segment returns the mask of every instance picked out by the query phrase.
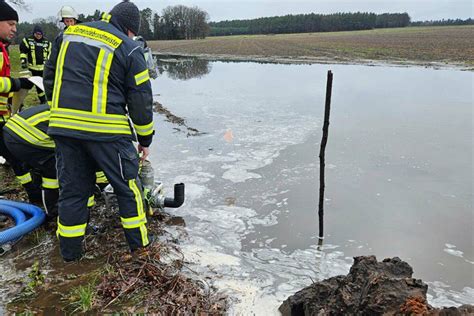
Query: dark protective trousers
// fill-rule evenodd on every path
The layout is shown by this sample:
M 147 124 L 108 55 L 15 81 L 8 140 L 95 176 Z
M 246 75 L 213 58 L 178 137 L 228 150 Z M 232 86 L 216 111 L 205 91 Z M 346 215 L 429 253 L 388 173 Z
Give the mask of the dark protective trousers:
M 93 191 L 96 178 L 95 169 L 103 170 L 117 197 L 121 222 L 131 251 L 149 244 L 146 226 L 146 216 L 143 205 L 142 193 L 136 181 L 138 176 L 139 158 L 136 150 L 131 140 L 123 138 L 110 142 L 100 142 L 83 140 L 66 137 L 53 136 L 56 146 L 56 153 L 58 173 L 60 188 L 58 226 L 57 234 L 60 242 L 61 254 L 66 261 L 79 259 L 83 255 L 82 242 L 85 234 L 88 218 L 87 200 Z
M 5 144 L 10 153 L 15 157 L 15 161 L 20 161 L 24 163 L 24 167 L 30 170 L 35 169 L 41 176 L 42 198 L 45 210 L 50 218 L 57 216 L 57 204 L 59 193 L 59 186 L 57 178 L 55 153 L 53 149 L 36 147 L 24 142 L 19 141 L 8 133 L 4 133 L 4 138 Z
M 45 97 L 45 92 L 35 85 L 36 90 L 41 104 L 46 104 L 47 102 L 46 95 Z M 43 71 L 36 70 L 32 70 L 30 69 L 32 76 L 38 76 L 43 77 Z
M 27 192 L 30 203 L 40 203 L 42 199 L 41 198 L 41 191 L 37 179 L 36 180 L 29 171 L 27 167 L 20 161 L 16 159 L 14 155 L 10 152 L 5 143 L 5 138 L 9 135 L 3 132 L 4 123 L 0 120 L 0 156 L 4 158 L 10 165 L 14 172 L 17 178 L 20 182 Z

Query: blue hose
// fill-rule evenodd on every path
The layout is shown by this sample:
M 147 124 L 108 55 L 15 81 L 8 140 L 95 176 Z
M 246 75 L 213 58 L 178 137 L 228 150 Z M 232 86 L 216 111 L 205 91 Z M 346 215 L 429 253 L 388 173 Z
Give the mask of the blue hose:
M 24 203 L 17 202 L 4 200 L 0 200 L 0 212 L 10 216 L 14 218 L 16 226 L 0 232 L 0 245 L 13 241 L 32 231 L 39 226 L 44 222 L 46 216 L 43 210 L 36 206 Z M 25 213 L 31 217 L 25 221 Z

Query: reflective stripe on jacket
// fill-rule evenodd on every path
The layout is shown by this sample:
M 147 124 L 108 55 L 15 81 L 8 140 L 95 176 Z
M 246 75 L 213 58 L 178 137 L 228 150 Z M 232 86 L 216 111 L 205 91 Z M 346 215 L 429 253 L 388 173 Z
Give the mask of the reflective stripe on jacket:
M 54 150 L 55 145 L 52 139 L 46 134 L 48 127 L 50 116 L 50 110 L 48 105 L 41 105 L 29 108 L 11 117 L 4 127 L 4 132 L 8 133 L 18 141 L 28 143 L 37 147 Z
M 0 41 L 0 123 L 7 119 L 10 115 L 9 109 L 7 105 L 8 103 L 8 99 L 10 96 L 9 92 L 10 92 L 12 87 L 12 83 L 10 77 L 10 63 L 8 54 L 4 43 Z
M 114 18 L 112 17 L 109 24 L 106 20 L 81 24 L 68 27 L 54 43 L 50 59 L 46 63 L 44 73 L 44 83 L 47 99 L 51 101 L 51 115 L 48 134 L 88 140 L 107 141 L 123 137 L 134 138 L 134 132 L 129 122 L 130 117 L 140 144 L 146 147 L 150 145 L 153 135 L 152 91 L 145 59 L 141 48 L 114 25 Z
M 45 62 L 49 57 L 51 50 L 51 43 L 44 38 L 38 40 L 33 37 L 24 38 L 20 45 L 20 59 L 27 61 L 28 65 L 28 68 L 32 70 L 43 71 Z

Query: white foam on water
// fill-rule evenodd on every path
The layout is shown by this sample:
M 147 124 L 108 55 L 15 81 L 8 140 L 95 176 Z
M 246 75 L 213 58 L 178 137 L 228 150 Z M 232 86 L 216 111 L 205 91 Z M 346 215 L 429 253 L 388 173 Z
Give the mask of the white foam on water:
M 448 243 L 445 244 L 446 248 L 444 249 L 444 253 L 445 252 L 453 256 L 454 256 L 458 257 L 463 258 L 464 252 L 459 250 L 455 250 L 456 246 Z
M 474 305 L 474 288 L 469 287 L 465 287 L 460 291 L 455 291 L 451 289 L 449 285 L 439 281 L 434 282 L 425 282 L 429 285 L 428 302 L 433 306 L 439 308 L 449 306 L 453 306 L 457 307 L 464 304 L 469 304 Z

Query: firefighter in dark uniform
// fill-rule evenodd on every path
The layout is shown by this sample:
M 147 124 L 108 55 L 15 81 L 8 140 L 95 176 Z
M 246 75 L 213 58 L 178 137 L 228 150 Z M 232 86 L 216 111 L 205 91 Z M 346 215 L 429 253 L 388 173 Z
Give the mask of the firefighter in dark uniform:
M 32 37 L 24 38 L 20 44 L 20 55 L 21 67 L 24 69 L 29 69 L 33 76 L 38 76 L 42 77 L 43 75 L 44 64 L 49 57 L 51 50 L 51 43 L 44 37 L 43 32 L 40 26 L 36 25 L 34 28 Z M 37 92 L 40 103 L 45 104 L 46 100 L 45 93 L 40 88 L 36 87 Z
M 4 141 L 6 146 L 10 153 L 14 156 L 16 161 L 23 163 L 24 167 L 29 169 L 33 168 L 41 174 L 42 197 L 45 210 L 49 218 L 53 218 L 57 216 L 57 205 L 59 193 L 59 184 L 57 178 L 57 174 L 55 152 L 55 143 L 47 133 L 50 116 L 50 107 L 47 105 L 39 105 L 25 110 L 18 113 L 11 118 L 4 127 Z M 108 183 L 104 173 L 100 171 L 96 173 L 96 183 L 101 190 Z M 93 192 L 89 193 L 88 207 L 92 207 L 95 204 Z
M 47 214 L 51 217 L 57 215 L 57 208 L 58 192 L 59 186 L 56 173 L 55 145 L 52 139 L 46 134 L 48 127 L 50 113 L 48 105 L 40 105 L 28 109 L 14 115 L 7 123 L 4 128 L 4 142 L 10 153 L 14 156 L 16 161 L 19 161 L 30 167 L 37 169 L 40 173 L 42 178 L 42 193 L 43 203 Z
M 113 187 L 118 199 L 120 218 L 131 251 L 148 246 L 149 240 L 141 191 L 137 184 L 139 152 L 144 160 L 148 155 L 154 132 L 153 126 L 152 95 L 150 79 L 142 49 L 131 38 L 138 33 L 140 21 L 139 11 L 135 4 L 127 1 L 118 4 L 99 21 L 69 26 L 60 37 L 59 46 L 54 43 L 50 59 L 45 65 L 44 82 L 47 99 L 51 101 L 51 114 L 48 133 L 55 141 L 60 192 L 58 207 L 59 212 L 57 233 L 60 243 L 61 254 L 66 262 L 79 260 L 83 254 L 82 242 L 84 237 L 88 215 L 87 205 L 88 195 L 95 180 L 95 166 L 102 170 Z M 138 152 L 132 142 L 135 138 L 134 128 L 138 142 Z
M 13 92 L 19 91 L 22 88 L 27 89 L 31 88 L 31 84 L 28 79 L 22 78 L 16 79 L 10 77 L 10 63 L 7 48 L 9 42 L 14 36 L 16 32 L 16 27 L 18 20 L 18 13 L 4 1 L 0 0 L 0 156 L 4 158 L 11 166 L 17 178 L 27 191 L 30 202 L 35 203 L 41 202 L 41 193 L 38 186 L 35 184 L 31 175 L 23 165 L 17 161 L 5 146 L 3 136 L 3 127 L 10 117 L 9 100 Z

